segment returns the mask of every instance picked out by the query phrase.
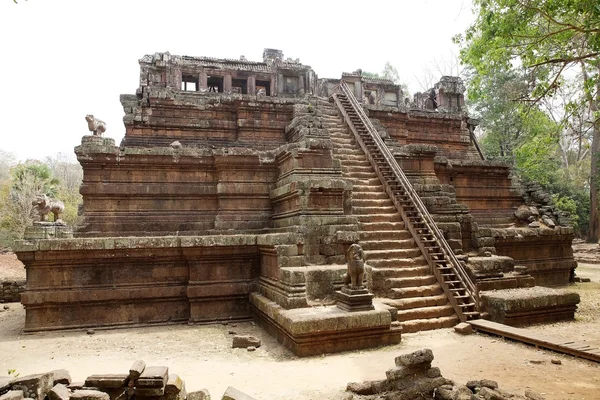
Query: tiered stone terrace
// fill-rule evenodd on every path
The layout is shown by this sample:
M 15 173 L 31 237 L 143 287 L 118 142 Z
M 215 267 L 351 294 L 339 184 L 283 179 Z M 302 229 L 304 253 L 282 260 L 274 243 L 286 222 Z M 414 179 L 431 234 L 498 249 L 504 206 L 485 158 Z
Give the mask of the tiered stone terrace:
M 134 95 L 121 95 L 126 135 L 119 147 L 109 138 L 85 135 L 75 151 L 84 171 L 82 223 L 74 229 L 74 237 L 43 239 L 49 232 L 31 232 L 15 249 L 27 269 L 27 289 L 21 298 L 27 312 L 26 331 L 186 322 L 193 323 L 255 318 L 270 332 L 299 355 L 306 355 L 396 343 L 403 332 L 452 326 L 459 320 L 410 232 L 382 186 L 382 182 L 329 98 L 340 79 L 319 79 L 310 67 L 284 57 L 280 50 L 265 49 L 262 62 L 179 56 L 158 53 L 141 58 L 140 86 Z M 571 247 L 573 232 L 564 218 L 555 218 L 556 227 L 531 227 L 514 216 L 516 209 L 527 202 L 519 185 L 511 180 L 509 167 L 482 159 L 472 135 L 475 122 L 463 112 L 462 88 L 458 78 L 444 77 L 432 90 L 436 99 L 417 93 L 414 102 L 406 102 L 399 86 L 388 80 L 367 79 L 358 71 L 343 76 L 399 163 L 451 246 L 482 290 L 526 287 L 534 284 L 567 285 L 575 267 Z M 366 254 L 368 288 L 376 295 L 374 311 L 346 312 L 335 307 L 335 293 L 342 285 L 346 250 L 351 243 L 361 244 Z

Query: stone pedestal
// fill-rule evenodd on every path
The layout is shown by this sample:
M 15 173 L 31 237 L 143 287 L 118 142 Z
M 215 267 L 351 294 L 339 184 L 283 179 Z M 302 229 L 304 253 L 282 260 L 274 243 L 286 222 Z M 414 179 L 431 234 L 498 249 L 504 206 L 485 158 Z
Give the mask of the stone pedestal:
M 355 311 L 362 311 L 373 310 L 374 308 L 372 301 L 374 295 L 370 293 L 365 287 L 357 288 L 353 288 L 349 286 L 344 286 L 340 291 L 336 292 L 338 301 L 337 302 L 337 307 L 346 311 L 354 312 Z
M 39 221 L 33 223 L 33 225 L 26 228 L 24 235 L 24 240 L 56 239 L 73 238 L 72 228 L 61 222 L 53 222 Z

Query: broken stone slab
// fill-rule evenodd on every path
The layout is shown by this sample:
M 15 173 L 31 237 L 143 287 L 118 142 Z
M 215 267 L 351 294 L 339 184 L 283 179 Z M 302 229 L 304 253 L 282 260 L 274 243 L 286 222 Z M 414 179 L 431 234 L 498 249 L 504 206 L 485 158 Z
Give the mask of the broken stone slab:
M 152 367 L 146 367 L 143 372 L 140 376 L 137 381 L 136 387 L 141 388 L 164 388 L 167 382 L 168 376 L 168 367 L 160 366 L 156 366 Z
M 15 379 L 12 383 L 11 386 L 13 390 L 22 390 L 24 397 L 29 397 L 38 400 L 43 400 L 53 386 L 53 377 L 52 373 L 45 373 L 43 374 L 35 374 L 29 375 Z
M 478 394 L 486 400 L 505 400 L 505 397 L 503 396 L 499 393 L 494 390 L 487 387 L 481 387 L 479 391 L 478 390 Z
M 24 392 L 21 390 L 11 390 L 6 393 L 0 396 L 0 400 L 23 400 L 24 396 Z
M 468 381 L 466 385 L 469 389 L 474 390 L 477 388 L 481 388 L 485 387 L 494 390 L 498 388 L 498 383 L 495 381 L 487 379 L 484 379 L 480 380 L 474 380 Z
M 136 360 L 130 368 L 129 371 L 129 378 L 134 380 L 139 378 L 144 371 L 144 370 L 146 366 L 145 362 L 142 360 Z
M 416 366 L 422 364 L 429 364 L 434 358 L 433 353 L 431 349 L 423 349 L 410 353 L 401 355 L 395 358 L 395 363 L 397 367 L 404 366 Z
M 525 391 L 525 396 L 527 399 L 534 400 L 545 400 L 545 398 L 541 395 L 528 389 L 528 390 Z
M 221 400 L 255 400 L 254 398 L 238 390 L 231 386 L 229 386 L 226 390 Z
M 48 392 L 47 396 L 49 400 L 69 400 L 71 393 L 68 388 L 64 384 L 58 383 Z
M 202 389 L 197 391 L 191 392 L 187 394 L 187 400 L 211 400 L 211 397 L 207 389 Z
M 101 389 L 115 389 L 123 387 L 126 385 L 128 378 L 128 374 L 108 374 L 102 375 L 98 374 L 96 375 L 92 375 L 87 378 L 85 382 L 85 386 L 90 387 L 95 387 Z
M 249 335 L 237 335 L 233 337 L 232 348 L 247 348 L 251 346 L 257 348 L 261 346 L 261 340 L 253 336 Z
M 455 331 L 463 335 L 468 335 L 473 333 L 473 329 L 471 325 L 469 323 L 463 322 L 458 324 L 454 327 L 454 329 Z
M 96 390 L 87 390 L 83 389 L 81 390 L 77 390 L 72 393 L 70 397 L 71 400 L 110 400 L 109 394 Z
M 50 372 L 53 374 L 53 385 L 59 384 L 59 383 L 64 385 L 67 386 L 71 384 L 71 377 L 68 371 L 64 369 L 57 369 Z

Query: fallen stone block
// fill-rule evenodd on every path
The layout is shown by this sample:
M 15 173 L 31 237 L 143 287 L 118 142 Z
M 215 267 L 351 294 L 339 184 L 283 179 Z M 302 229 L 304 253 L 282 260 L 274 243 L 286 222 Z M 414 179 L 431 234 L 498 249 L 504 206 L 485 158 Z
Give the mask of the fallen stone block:
M 453 387 L 450 385 L 445 385 L 438 387 L 435 392 L 434 397 L 435 400 L 453 400 Z
M 92 375 L 87 378 L 85 382 L 85 386 L 90 387 L 95 387 L 101 389 L 115 389 L 120 388 L 126 386 L 128 375 L 124 374 L 109 374 L 101 375 Z
M 226 390 L 222 398 L 222 400 L 255 400 L 254 398 L 230 386 Z
M 21 390 L 11 390 L 0 396 L 0 400 L 23 400 L 24 396 L 23 391 Z
M 48 392 L 47 396 L 49 400 L 69 400 L 71 393 L 68 388 L 64 384 L 58 383 Z
M 428 349 L 424 349 L 410 353 L 401 355 L 395 358 L 395 363 L 397 367 L 404 366 L 415 366 L 421 364 L 426 364 L 430 363 L 434 358 L 432 350 Z
M 134 380 L 139 378 L 144 371 L 144 370 L 146 366 L 145 362 L 142 360 L 138 360 L 133 363 L 129 370 L 129 378 Z
M 85 382 L 72 382 L 71 384 L 67 385 L 68 389 L 72 390 L 70 391 L 80 390 L 85 386 Z
M 93 390 L 77 390 L 71 394 L 70 399 L 73 400 L 110 400 L 110 395 L 101 391 Z
M 455 400 L 471 400 L 473 393 L 467 386 L 459 385 L 461 386 L 455 386 L 452 391 L 452 399 Z
M 471 325 L 469 323 L 463 322 L 458 324 L 454 327 L 454 329 L 455 331 L 463 335 L 468 335 L 473 333 L 473 329 Z
M 185 388 L 185 382 L 176 374 L 170 374 L 167 383 L 165 387 L 165 391 L 164 400 L 184 400 L 188 397 L 187 392 Z
M 477 388 L 483 388 L 483 387 L 492 389 L 494 390 L 498 388 L 498 383 L 495 381 L 487 379 L 483 379 L 481 380 L 474 380 L 468 381 L 466 385 L 469 389 L 474 390 Z
M 347 384 L 347 386 L 346 390 L 361 395 L 370 395 L 374 394 L 373 386 L 371 382 L 372 381 L 365 381 L 363 382 L 351 382 Z
M 211 400 L 211 397 L 207 389 L 201 389 L 201 390 L 188 393 L 187 396 L 187 400 Z
M 237 335 L 233 337 L 232 348 L 247 348 L 252 346 L 253 347 L 257 348 L 261 346 L 261 340 L 253 336 L 247 335 Z
M 157 366 L 159 367 L 146 367 L 143 372 L 140 376 L 137 381 L 136 388 L 164 388 L 167 382 L 168 376 L 168 367 Z
M 54 386 L 60 383 L 61 384 L 67 386 L 72 383 L 71 382 L 71 377 L 68 371 L 64 369 L 57 369 L 50 372 L 53 374 L 53 386 Z
M 505 400 L 505 397 L 503 396 L 499 393 L 494 390 L 487 387 L 481 387 L 479 391 L 478 390 L 478 394 L 486 400 Z
M 43 400 L 53 386 L 53 377 L 52 373 L 46 373 L 44 374 L 35 374 L 17 378 L 12 382 L 11 386 L 13 390 L 23 390 L 23 396 L 32 398 L 36 400 Z
M 534 400 L 545 400 L 545 398 L 541 395 L 537 393 L 530 390 L 526 390 L 525 392 L 525 396 L 527 399 Z

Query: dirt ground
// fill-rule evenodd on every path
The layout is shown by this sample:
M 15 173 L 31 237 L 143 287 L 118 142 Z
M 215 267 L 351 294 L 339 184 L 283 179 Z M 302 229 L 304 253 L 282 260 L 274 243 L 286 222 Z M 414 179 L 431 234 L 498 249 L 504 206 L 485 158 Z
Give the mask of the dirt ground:
M 462 336 L 449 329 L 403 335 L 401 344 L 382 348 L 306 358 L 299 358 L 280 346 L 272 337 L 250 322 L 225 325 L 190 326 L 186 325 L 164 326 L 133 329 L 99 330 L 89 336 L 85 331 L 55 332 L 23 335 L 24 311 L 19 303 L 11 303 L 8 310 L 0 312 L 0 376 L 12 368 L 22 375 L 60 368 L 69 370 L 74 380 L 80 381 L 92 373 L 125 373 L 135 359 L 144 359 L 148 365 L 166 365 L 185 380 L 188 390 L 207 388 L 215 399 L 219 399 L 227 387 L 231 385 L 260 400 L 287 399 L 342 399 L 347 382 L 385 378 L 385 371 L 393 366 L 395 355 L 424 348 L 431 348 L 435 354 L 434 366 L 440 367 L 443 375 L 460 383 L 473 379 L 489 378 L 498 381 L 501 388 L 521 394 L 528 388 L 541 394 L 548 399 L 600 399 L 600 364 L 571 357 L 490 336 L 477 334 Z M 600 265 L 579 264 L 578 276 L 591 278 L 592 282 L 575 284 L 569 288 L 580 293 L 582 301 L 575 321 L 534 327 L 530 329 L 600 345 Z M 254 352 L 231 348 L 231 330 L 241 334 L 251 334 L 262 338 L 262 346 Z M 0 256 L 0 273 L 4 272 L 3 260 L 7 256 Z M 551 360 L 561 360 L 561 365 L 553 364 Z

